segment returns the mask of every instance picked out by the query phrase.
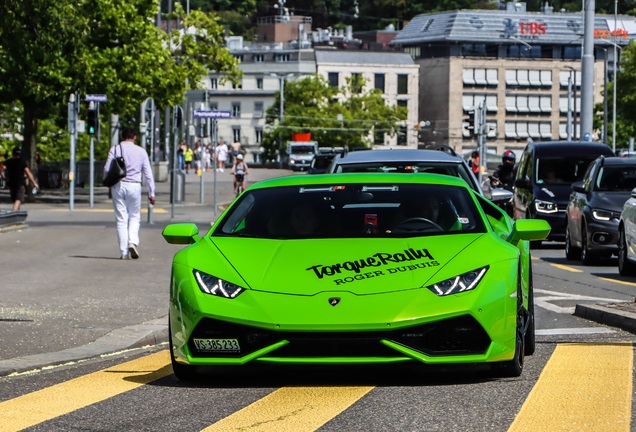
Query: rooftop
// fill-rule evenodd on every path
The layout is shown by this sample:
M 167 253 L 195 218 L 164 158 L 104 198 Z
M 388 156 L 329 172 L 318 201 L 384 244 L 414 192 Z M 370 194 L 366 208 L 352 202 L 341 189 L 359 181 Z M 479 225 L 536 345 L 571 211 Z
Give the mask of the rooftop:
M 533 44 L 581 44 L 583 32 L 583 22 L 581 13 L 518 12 L 503 10 L 460 10 L 418 15 L 393 39 L 392 44 L 412 45 L 435 42 L 483 42 L 518 44 L 520 39 Z M 620 15 L 616 24 L 619 31 L 616 42 L 621 45 L 627 45 L 630 40 L 636 40 L 636 18 Z M 614 15 L 595 14 L 595 36 L 596 44 L 602 44 L 614 29 Z

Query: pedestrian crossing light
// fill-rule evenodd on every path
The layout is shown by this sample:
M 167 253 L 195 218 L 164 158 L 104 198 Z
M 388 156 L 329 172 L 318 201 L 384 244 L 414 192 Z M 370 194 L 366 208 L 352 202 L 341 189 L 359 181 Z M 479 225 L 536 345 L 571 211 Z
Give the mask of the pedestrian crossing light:
M 91 135 L 95 135 L 96 132 L 98 127 L 98 120 L 97 113 L 96 109 L 90 109 L 89 107 L 88 111 L 87 126 L 87 132 Z
M 469 118 L 468 119 L 463 121 L 463 136 L 466 137 L 471 137 L 474 135 L 475 131 L 475 110 L 470 110 L 472 111 L 468 111 Z

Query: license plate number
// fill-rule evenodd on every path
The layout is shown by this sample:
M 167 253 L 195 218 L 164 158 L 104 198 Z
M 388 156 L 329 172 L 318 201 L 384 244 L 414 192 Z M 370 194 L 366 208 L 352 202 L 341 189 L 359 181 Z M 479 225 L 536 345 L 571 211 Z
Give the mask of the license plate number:
M 198 351 L 203 352 L 212 352 L 235 353 L 240 353 L 240 347 L 239 343 L 237 339 L 194 339 L 194 343 Z

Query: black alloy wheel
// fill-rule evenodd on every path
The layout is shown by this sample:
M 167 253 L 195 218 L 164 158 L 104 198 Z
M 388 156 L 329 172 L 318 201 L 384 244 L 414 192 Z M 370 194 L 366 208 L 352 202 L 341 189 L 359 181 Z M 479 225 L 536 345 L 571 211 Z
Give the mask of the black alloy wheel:
M 624 226 L 619 227 L 618 257 L 618 268 L 620 275 L 625 276 L 636 276 L 636 264 L 632 263 L 628 258 L 628 250 L 626 242 L 626 238 Z
M 570 232 L 569 223 L 566 223 L 565 246 L 565 252 L 567 260 L 577 260 L 581 258 L 581 249 L 572 245 L 572 241 Z
M 590 249 L 589 251 L 587 230 L 585 221 L 582 222 L 581 237 L 582 242 L 581 255 L 581 260 L 584 265 L 595 265 L 598 261 L 598 255 L 594 254 Z

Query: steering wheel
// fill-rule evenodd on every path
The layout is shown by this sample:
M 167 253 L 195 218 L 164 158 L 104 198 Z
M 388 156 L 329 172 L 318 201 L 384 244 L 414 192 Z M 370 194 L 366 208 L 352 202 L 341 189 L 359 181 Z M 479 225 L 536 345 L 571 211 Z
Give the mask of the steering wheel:
M 425 227 L 432 227 L 441 232 L 445 230 L 436 223 L 426 218 L 415 217 L 413 218 L 409 218 L 401 222 L 393 228 L 392 232 L 400 232 L 423 231 L 423 230 L 428 231 Z

